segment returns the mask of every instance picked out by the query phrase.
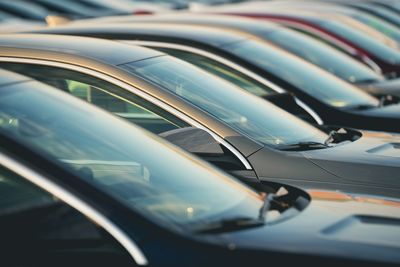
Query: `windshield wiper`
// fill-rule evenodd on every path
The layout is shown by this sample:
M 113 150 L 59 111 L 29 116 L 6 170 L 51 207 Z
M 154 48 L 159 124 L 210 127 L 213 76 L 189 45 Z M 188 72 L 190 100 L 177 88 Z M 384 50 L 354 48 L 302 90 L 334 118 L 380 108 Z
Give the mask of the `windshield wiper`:
M 349 110 L 366 110 L 371 109 L 379 107 L 371 104 L 358 104 L 360 105 L 355 105 L 349 106 L 344 109 Z
M 206 234 L 211 233 L 215 233 L 230 232 L 245 229 L 262 226 L 265 224 L 265 221 L 250 217 L 236 217 L 238 218 L 225 219 L 210 223 L 196 231 L 198 233 Z
M 310 141 L 308 142 L 300 142 L 291 144 L 283 145 L 278 146 L 278 149 L 283 150 L 291 151 L 302 150 L 321 149 L 329 147 L 330 146 L 324 143 Z
M 285 188 L 281 188 L 276 194 L 270 193 L 265 196 L 263 203 L 261 207 L 257 218 L 247 217 L 237 217 L 229 219 L 224 219 L 214 222 L 210 223 L 195 232 L 204 234 L 213 233 L 217 233 L 228 232 L 251 228 L 262 226 L 267 223 L 267 216 L 268 212 L 272 209 L 276 210 L 280 212 L 290 207 L 290 205 L 286 203 L 278 200 L 280 199 L 278 198 L 287 196 L 287 192 Z
M 290 206 L 286 203 L 279 201 L 278 198 L 282 196 L 276 194 L 270 193 L 264 199 L 263 205 L 261 207 L 259 211 L 259 213 L 258 220 L 263 222 L 265 223 L 267 222 L 267 218 L 268 210 L 269 212 L 272 208 L 281 212 L 286 209 Z

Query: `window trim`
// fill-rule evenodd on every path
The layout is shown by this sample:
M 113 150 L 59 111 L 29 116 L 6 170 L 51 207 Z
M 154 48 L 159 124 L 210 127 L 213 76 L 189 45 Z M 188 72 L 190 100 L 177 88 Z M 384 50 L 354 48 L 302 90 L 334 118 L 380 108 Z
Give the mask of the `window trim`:
M 19 175 L 42 189 L 58 198 L 84 215 L 100 226 L 118 241 L 130 255 L 137 264 L 144 266 L 149 264 L 147 259 L 137 244 L 121 229 L 99 211 L 69 191 L 61 187 L 44 176 L 27 167 L 0 151 L 0 164 L 11 171 Z
M 92 76 L 120 87 L 146 100 L 177 117 L 192 126 L 208 132 L 214 139 L 225 147 L 237 157 L 247 170 L 252 170 L 252 167 L 248 160 L 239 151 L 217 134 L 202 124 L 193 119 L 187 115 L 177 110 L 161 100 L 156 98 L 137 88 L 122 81 L 105 74 L 92 69 L 67 63 L 63 63 L 54 61 L 47 60 L 5 56 L 0 56 L 0 62 L 6 62 L 26 64 L 31 64 L 49 66 L 58 68 L 62 68 Z
M 237 70 L 242 73 L 257 81 L 273 90 L 278 93 L 283 93 L 287 92 L 286 90 L 255 73 L 231 61 L 212 53 L 196 48 L 183 45 L 163 42 L 151 41 L 144 41 L 134 40 L 136 41 L 128 40 L 117 40 L 121 42 L 128 44 L 143 46 L 152 48 L 157 47 L 174 49 L 183 51 L 203 56 L 210 59 Z M 295 96 L 295 102 L 302 108 L 316 121 L 318 125 L 323 125 L 324 123 L 321 117 L 310 107 L 302 101 Z

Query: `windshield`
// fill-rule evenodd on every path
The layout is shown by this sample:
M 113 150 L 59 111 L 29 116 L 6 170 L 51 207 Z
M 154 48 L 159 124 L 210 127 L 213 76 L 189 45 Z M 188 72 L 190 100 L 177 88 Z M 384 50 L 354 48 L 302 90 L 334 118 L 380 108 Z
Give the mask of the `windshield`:
M 82 179 L 123 203 L 133 210 L 160 224 L 183 226 L 220 218 L 243 217 L 256 217 L 262 202 L 259 195 L 230 177 L 164 141 L 156 136 L 132 125 L 59 90 L 36 82 L 27 82 L 0 88 L 0 133 L 13 139 L 74 173 Z
M 190 63 L 206 71 L 224 79 L 247 91 L 251 92 L 253 94 L 259 96 L 266 96 L 275 93 L 272 89 L 266 86 L 233 68 L 201 55 L 179 50 L 168 48 L 154 48 L 168 54 Z
M 374 3 L 369 4 L 367 3 L 363 3 L 359 2 L 361 3 L 355 3 L 350 5 L 355 5 L 353 6 L 358 7 L 362 10 L 376 15 L 396 25 L 400 25 L 400 20 L 399 16 L 397 12 L 387 8 L 383 7 L 378 4 Z
M 327 45 L 305 35 L 291 30 L 276 30 L 266 34 L 265 39 L 272 42 L 285 49 L 335 75 L 347 81 L 352 83 L 373 82 L 385 79 L 381 76 L 380 76 L 364 65 L 346 55 Z
M 394 64 L 400 64 L 400 52 L 398 49 L 397 45 L 389 43 L 385 43 L 378 41 L 374 38 L 370 37 L 369 35 L 351 27 L 338 22 L 332 21 L 323 21 L 319 25 L 333 32 L 339 36 L 341 36 L 362 48 L 387 62 Z
M 397 27 L 390 23 L 383 20 L 378 17 L 373 16 L 366 13 L 362 13 L 354 12 L 353 17 L 359 21 L 360 21 L 369 26 L 377 30 L 381 33 L 389 37 L 395 39 L 398 43 L 400 40 L 400 31 Z
M 285 144 L 289 144 L 307 141 L 323 142 L 326 138 L 326 134 L 314 127 L 308 124 L 257 96 L 251 94 L 190 64 L 168 56 L 164 56 L 126 64 L 122 66 L 132 73 L 145 78 L 155 83 L 172 92 L 222 121 L 236 130 L 264 144 L 273 146 Z
M 260 67 L 291 84 L 309 95 L 330 106 L 338 108 L 348 108 L 361 105 L 370 106 L 379 106 L 379 101 L 350 84 L 302 60 L 280 49 L 264 45 L 263 43 L 251 40 L 240 42 L 224 47 L 230 52 L 243 58 Z

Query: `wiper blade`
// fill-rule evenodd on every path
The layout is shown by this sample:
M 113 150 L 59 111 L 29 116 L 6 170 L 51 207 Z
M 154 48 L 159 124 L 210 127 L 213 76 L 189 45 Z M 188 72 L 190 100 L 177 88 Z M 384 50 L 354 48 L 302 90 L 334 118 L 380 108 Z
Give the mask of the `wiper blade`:
M 283 145 L 278 146 L 278 149 L 283 150 L 288 150 L 288 151 L 292 150 L 296 151 L 297 150 L 304 150 L 317 149 L 321 149 L 329 147 L 327 144 L 318 142 L 314 142 L 310 141 L 311 142 L 300 142 L 291 144 Z
M 271 193 L 267 194 L 261 193 L 265 195 L 263 204 L 259 210 L 258 218 L 248 217 L 237 217 L 228 219 L 224 219 L 209 223 L 207 223 L 199 229 L 195 230 L 196 233 L 207 234 L 229 232 L 263 226 L 267 223 L 267 212 L 273 209 L 281 212 L 289 208 L 291 206 L 282 200 L 288 195 L 288 191 L 282 186 L 275 194 Z
M 349 106 L 344 109 L 349 110 L 367 110 L 370 109 L 379 107 L 374 105 L 368 104 L 358 104 L 360 105 L 355 105 Z
M 225 219 L 214 222 L 213 222 L 206 224 L 206 226 L 199 229 L 194 232 L 205 234 L 229 232 L 245 229 L 262 226 L 265 224 L 265 221 L 254 218 L 248 217 L 239 217 L 237 218 Z

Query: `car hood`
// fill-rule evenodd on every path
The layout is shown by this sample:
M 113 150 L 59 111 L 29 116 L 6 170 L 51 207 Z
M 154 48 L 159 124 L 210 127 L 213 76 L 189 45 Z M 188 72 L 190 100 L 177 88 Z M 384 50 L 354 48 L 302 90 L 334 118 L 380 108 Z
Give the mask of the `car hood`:
M 392 263 L 400 263 L 400 257 L 400 205 L 399 199 L 386 199 L 363 195 L 351 195 L 328 191 L 309 190 L 312 199 L 308 207 L 297 215 L 285 221 L 253 229 L 224 234 L 223 238 L 229 242 L 237 249 L 269 250 L 297 254 L 325 256 L 344 259 L 349 258 L 365 261 Z
M 363 89 L 372 94 L 377 95 L 387 95 L 387 94 L 395 96 L 400 97 L 400 78 L 395 79 L 387 80 L 386 80 L 373 83 L 363 84 L 359 84 L 358 86 Z
M 387 133 L 363 131 L 361 138 L 353 142 L 343 143 L 327 149 L 314 150 L 302 152 L 304 156 L 315 164 L 332 174 L 344 180 L 343 182 L 349 182 L 362 185 L 363 184 L 394 188 L 400 188 L 400 135 Z

